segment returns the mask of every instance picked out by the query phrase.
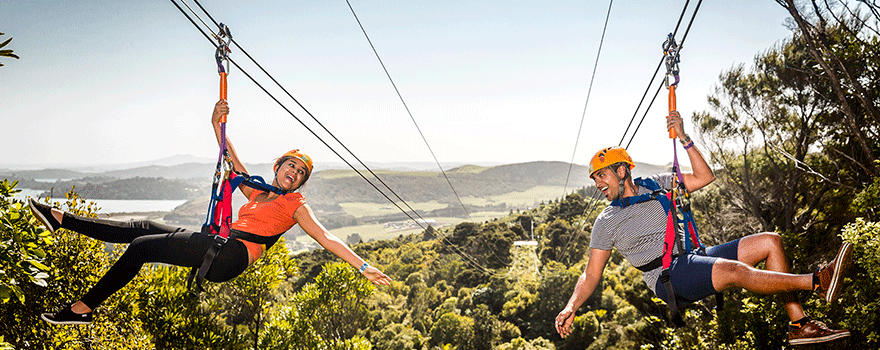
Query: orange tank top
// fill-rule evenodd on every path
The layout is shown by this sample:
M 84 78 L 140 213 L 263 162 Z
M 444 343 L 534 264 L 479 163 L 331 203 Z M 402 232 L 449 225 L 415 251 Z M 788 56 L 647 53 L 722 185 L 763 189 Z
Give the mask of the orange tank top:
M 238 219 L 232 223 L 231 228 L 261 236 L 273 236 L 282 234 L 294 226 L 297 222 L 293 215 L 305 202 L 305 198 L 299 193 L 288 193 L 268 202 L 256 202 L 255 198 L 264 191 L 254 190 L 251 194 L 249 201 L 239 209 Z M 244 244 L 255 261 L 261 256 L 264 246 L 259 244 L 239 239 Z

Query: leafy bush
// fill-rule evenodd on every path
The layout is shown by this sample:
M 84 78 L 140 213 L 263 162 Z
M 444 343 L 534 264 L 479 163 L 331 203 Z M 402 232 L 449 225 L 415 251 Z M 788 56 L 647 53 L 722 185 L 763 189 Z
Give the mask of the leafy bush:
M 260 337 L 257 347 L 261 349 L 326 349 L 330 350 L 369 349 L 371 345 L 367 339 L 357 334 L 358 329 L 366 328 L 367 314 L 364 300 L 376 289 L 369 281 L 357 273 L 355 269 L 345 263 L 331 263 L 324 265 L 323 271 L 316 277 L 314 282 L 306 284 L 302 290 L 289 298 L 290 303 L 279 307 L 276 313 L 269 317 L 264 331 Z
M 11 200 L 12 196 L 21 191 L 14 188 L 18 183 L 4 180 L 0 184 L 0 228 L 0 303 L 8 303 L 14 298 L 17 302 L 24 303 L 26 298 L 21 286 L 22 282 L 46 288 L 50 267 L 45 265 L 46 251 L 42 248 L 53 243 L 51 232 L 38 227 L 40 223 L 36 218 L 32 216 L 28 207 L 23 201 Z
M 880 177 L 875 177 L 873 183 L 858 194 L 853 201 L 852 206 L 855 211 L 864 215 L 870 220 L 880 220 Z
M 880 307 L 880 292 L 877 287 L 880 283 L 880 222 L 869 222 L 859 218 L 853 223 L 846 225 L 841 235 L 844 240 L 853 243 L 853 266 L 847 280 L 851 285 L 846 288 L 840 298 L 840 303 L 846 306 L 846 319 L 842 324 L 854 332 L 854 341 L 859 341 L 863 336 L 866 343 L 876 347 L 880 346 Z
M 86 348 L 141 349 L 150 347 L 150 342 L 141 328 L 141 323 L 133 317 L 133 296 L 126 288 L 98 309 L 94 323 L 88 326 L 54 326 L 40 319 L 40 314 L 76 300 L 102 276 L 120 250 L 108 251 L 103 243 L 63 229 L 48 233 L 31 213 L 26 204 L 13 198 L 15 184 L 4 181 L 0 185 L 0 219 L 4 223 L 0 233 L 0 253 L 3 259 L 23 259 L 16 263 L 3 262 L 5 274 L 10 279 L 0 279 L 9 297 L 0 303 L 0 314 L 3 318 L 0 335 L 14 347 L 34 349 L 82 349 Z M 52 204 L 76 215 L 94 217 L 97 208 L 93 202 L 87 203 L 72 191 L 67 194 L 67 202 Z M 48 268 L 43 271 L 39 264 Z

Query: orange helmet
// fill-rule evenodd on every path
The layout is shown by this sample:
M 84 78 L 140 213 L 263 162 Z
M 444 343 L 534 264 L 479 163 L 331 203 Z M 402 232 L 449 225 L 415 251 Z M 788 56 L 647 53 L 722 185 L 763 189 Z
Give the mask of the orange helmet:
M 592 178 L 595 172 L 599 170 L 621 162 L 628 164 L 630 171 L 636 166 L 633 161 L 624 148 L 615 146 L 616 147 L 608 147 L 601 150 L 594 155 L 591 160 L 589 165 L 590 177 Z
M 299 152 L 299 149 L 295 149 L 290 151 L 289 151 L 280 157 L 276 162 L 273 168 L 274 168 L 276 172 L 278 168 L 286 159 L 293 158 L 301 160 L 306 166 L 309 174 L 312 172 L 313 167 L 313 163 L 310 157 L 303 153 Z

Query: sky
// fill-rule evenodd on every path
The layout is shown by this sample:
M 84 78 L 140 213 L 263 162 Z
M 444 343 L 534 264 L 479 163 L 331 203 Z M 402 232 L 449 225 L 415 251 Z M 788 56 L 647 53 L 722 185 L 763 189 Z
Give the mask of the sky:
M 264 1 L 254 2 L 202 0 L 214 19 L 229 26 L 236 41 L 363 162 L 435 162 L 419 133 L 420 129 L 440 163 L 514 163 L 534 161 L 560 161 L 586 164 L 597 149 L 618 144 L 662 55 L 661 44 L 674 28 L 685 1 L 618 1 L 613 4 L 588 103 L 587 95 L 609 2 L 605 1 L 350 1 L 417 124 L 412 121 L 345 1 Z M 20 59 L 0 58 L 0 124 L 0 168 L 26 168 L 142 162 L 178 155 L 216 159 L 218 150 L 209 119 L 219 91 L 213 47 L 169 0 L 117 1 L 23 1 L 0 2 L 0 40 L 14 38 L 8 46 Z M 773 1 L 707 1 L 702 4 L 681 52 L 678 105 L 691 135 L 690 115 L 708 109 L 706 101 L 723 71 L 740 64 L 751 65 L 752 58 L 791 34 L 784 24 L 788 12 Z M 297 147 L 313 157 L 317 171 L 325 164 L 342 162 L 336 154 L 246 77 L 234 66 L 229 77 L 229 135 L 243 162 L 266 163 Z M 664 165 L 672 160 L 671 144 L 665 131 L 666 89 L 662 90 L 628 151 L 636 161 Z M 350 163 L 355 160 L 233 46 L 232 58 Z M 678 35 L 679 41 L 696 2 L 692 1 Z M 579 142 L 575 143 L 584 116 Z M 191 0 L 184 1 L 198 11 Z

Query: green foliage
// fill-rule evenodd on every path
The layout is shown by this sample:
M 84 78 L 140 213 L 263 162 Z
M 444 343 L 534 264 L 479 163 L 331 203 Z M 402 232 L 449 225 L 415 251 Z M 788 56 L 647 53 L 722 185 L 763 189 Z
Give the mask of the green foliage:
M 542 278 L 538 284 L 536 290 L 534 303 L 528 309 L 528 316 L 526 320 L 527 330 L 524 334 L 531 338 L 541 337 L 547 339 L 551 339 L 558 336 L 553 326 L 552 321 L 563 308 L 571 295 L 577 280 L 582 270 L 576 266 L 568 268 L 559 263 L 553 262 L 546 265 L 542 274 Z
M 560 350 L 571 349 L 582 349 L 586 346 L 589 346 L 597 337 L 601 329 L 599 321 L 596 315 L 593 311 L 588 311 L 588 312 L 575 318 L 572 326 L 573 332 L 567 337 L 559 348 Z
M 282 238 L 240 275 L 230 281 L 219 284 L 219 289 L 214 295 L 217 304 L 209 309 L 214 310 L 226 310 L 220 315 L 226 317 L 234 325 L 242 324 L 247 327 L 255 342 L 260 338 L 260 329 L 264 321 L 265 314 L 269 308 L 285 298 L 278 290 L 282 284 L 295 275 L 298 270 L 295 262 L 291 257 L 283 238 Z
M 498 347 L 499 350 L 555 350 L 556 348 L 551 342 L 543 338 L 537 338 L 530 341 L 523 338 L 516 338 L 509 342 L 510 343 L 503 344 Z
M 391 323 L 375 333 L 372 343 L 376 349 L 401 350 L 420 349 L 426 344 L 426 340 L 420 332 L 408 326 L 398 323 Z
M 9 57 L 17 59 L 19 59 L 19 56 L 15 55 L 12 50 L 8 49 L 4 49 L 6 50 L 0 50 L 0 57 Z M 0 49 L 1 49 L 7 45 L 12 41 L 12 38 L 10 38 L 0 43 Z M 5 33 L 0 32 L 0 35 L 4 35 Z M 0 63 L 0 67 L 4 66 L 2 65 L 4 64 Z
M 50 267 L 45 265 L 46 253 L 43 247 L 52 244 L 53 239 L 51 233 L 46 230 L 36 227 L 40 224 L 37 219 L 32 216 L 26 203 L 9 199 L 21 190 L 14 189 L 18 182 L 11 183 L 7 180 L 3 180 L 0 184 L 0 226 L 0 303 L 7 303 L 14 299 L 21 303 L 25 303 L 25 295 L 20 284 L 31 284 L 41 287 L 46 287 Z
M 846 225 L 841 234 L 843 240 L 850 242 L 854 245 L 854 259 L 857 265 L 865 270 L 866 276 L 875 283 L 880 283 L 880 222 L 868 222 L 858 217 L 855 222 Z
M 491 313 L 485 305 L 477 305 L 472 311 L 470 315 L 474 321 L 473 328 L 474 339 L 471 348 L 477 350 L 489 350 L 493 349 L 500 339 L 500 322 L 496 316 Z
M 872 184 L 859 193 L 853 201 L 852 206 L 855 211 L 866 216 L 868 220 L 876 221 L 880 219 L 880 177 L 875 177 Z
M 568 194 L 568 195 L 548 212 L 547 221 L 551 222 L 561 218 L 564 219 L 576 217 L 584 214 L 587 204 L 580 195 L 576 193 Z
M 551 260 L 560 262 L 568 265 L 573 264 L 581 260 L 588 249 L 589 233 L 571 226 L 565 219 L 558 219 L 545 226 L 540 227 L 544 238 L 541 243 L 541 263 L 546 264 Z
M 28 258 L 36 260 L 47 267 L 45 283 L 33 283 L 24 275 L 30 271 L 27 265 L 3 264 L 7 275 L 25 283 L 17 283 L 23 297 L 14 297 L 0 304 L 0 314 L 3 318 L 0 335 L 15 347 L 39 349 L 67 348 L 72 349 L 96 348 L 141 349 L 149 347 L 150 343 L 137 319 L 133 317 L 132 294 L 122 290 L 119 296 L 101 306 L 97 311 L 95 320 L 91 326 L 56 326 L 39 319 L 40 313 L 53 310 L 61 305 L 76 300 L 99 279 L 103 272 L 120 252 L 117 248 L 108 252 L 103 243 L 62 229 L 50 234 L 40 227 L 39 221 L 34 218 L 24 203 L 11 198 L 13 186 L 5 182 L 0 204 L 4 210 L 0 218 L 4 223 L 1 240 L 6 248 L 10 242 L 26 243 L 14 250 L 20 254 L 39 254 Z M 95 216 L 96 207 L 82 199 L 74 192 L 69 192 L 65 204 L 54 203 L 72 214 L 84 216 Z M 25 270 L 18 270 L 13 266 L 23 266 Z
M 208 349 L 220 347 L 230 349 L 251 348 L 259 338 L 264 316 L 268 309 L 277 302 L 280 296 L 275 293 L 281 283 L 294 275 L 296 267 L 282 239 L 242 274 L 230 281 L 220 284 L 205 282 L 206 290 L 198 297 L 189 296 L 186 287 L 186 278 L 189 272 L 188 268 L 161 266 L 145 269 L 132 285 L 138 286 L 137 303 L 140 307 L 138 316 L 158 348 Z
M 841 235 L 844 240 L 854 244 L 853 260 L 855 263 L 849 278 L 846 279 L 852 283 L 843 293 L 840 303 L 847 306 L 845 312 L 846 320 L 840 322 L 850 329 L 856 331 L 860 338 L 864 337 L 864 342 L 880 348 L 880 331 L 877 326 L 880 322 L 880 292 L 877 287 L 880 283 L 880 222 L 868 222 L 858 218 L 854 223 L 847 225 Z
M 430 344 L 435 345 L 450 344 L 460 349 L 470 348 L 473 341 L 475 341 L 474 334 L 474 320 L 470 317 L 458 315 L 456 312 L 447 312 L 439 317 L 430 330 Z
M 157 348 L 180 349 L 209 349 L 219 347 L 231 349 L 246 347 L 247 341 L 243 334 L 239 334 L 225 324 L 224 320 L 216 314 L 219 310 L 217 299 L 212 297 L 217 295 L 220 286 L 206 282 L 202 298 L 192 296 L 187 292 L 186 281 L 189 269 L 169 266 L 157 266 L 143 271 L 134 284 L 139 287 L 137 303 L 140 307 L 137 314 L 145 329 L 150 335 Z
M 281 307 L 279 312 L 270 317 L 264 333 L 259 340 L 259 348 L 280 349 L 297 348 L 320 349 L 370 349 L 370 342 L 356 333 L 368 323 L 366 308 L 364 301 L 375 288 L 370 282 L 361 276 L 350 265 L 343 263 L 331 263 L 324 266 L 324 270 L 316 277 L 314 282 L 306 284 L 301 291 L 290 297 L 290 305 Z

